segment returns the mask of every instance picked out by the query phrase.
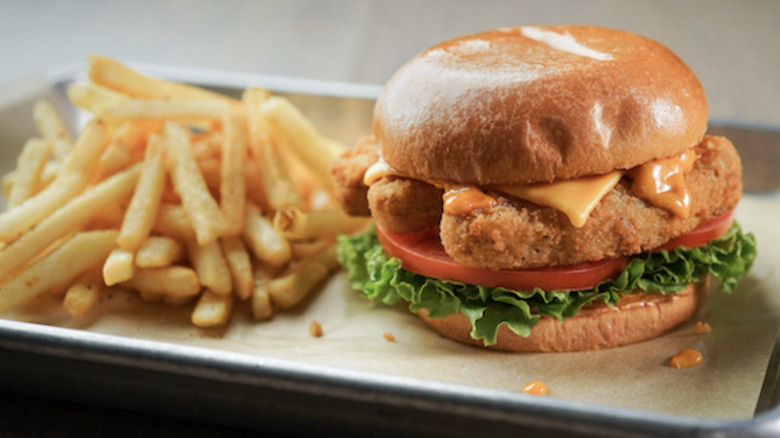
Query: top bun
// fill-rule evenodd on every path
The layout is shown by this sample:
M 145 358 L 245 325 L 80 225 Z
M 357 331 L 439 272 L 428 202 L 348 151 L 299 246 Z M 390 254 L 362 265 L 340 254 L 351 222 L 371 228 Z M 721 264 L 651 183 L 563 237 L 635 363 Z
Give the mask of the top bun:
M 653 159 L 671 156 L 697 144 L 706 130 L 708 107 L 703 88 L 691 70 L 666 47 L 650 39 L 623 31 L 587 26 L 513 27 L 462 37 L 434 46 L 407 62 L 390 80 L 376 103 L 373 126 L 385 161 L 404 177 L 468 184 L 524 184 L 564 179 L 634 167 Z

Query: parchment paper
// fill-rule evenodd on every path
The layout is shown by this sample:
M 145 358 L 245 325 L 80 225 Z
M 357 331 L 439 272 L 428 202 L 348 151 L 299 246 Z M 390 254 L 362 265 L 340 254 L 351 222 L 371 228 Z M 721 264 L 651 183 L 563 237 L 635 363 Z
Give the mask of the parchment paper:
M 276 315 L 270 322 L 254 323 L 243 305 L 228 328 L 218 331 L 203 331 L 189 325 L 190 306 L 175 308 L 143 302 L 131 294 L 120 292 L 107 293 L 85 319 L 73 320 L 61 309 L 58 301 L 44 295 L 4 316 L 10 318 L 110 334 L 232 351 L 317 364 L 519 392 L 529 381 L 542 380 L 547 386 L 551 398 L 686 416 L 729 419 L 752 418 L 780 321 L 780 279 L 775 272 L 780 261 L 779 236 L 780 196 L 745 196 L 736 214 L 744 229 L 755 232 L 759 243 L 759 256 L 751 273 L 741 282 L 737 291 L 729 295 L 713 289 L 699 317 L 668 334 L 654 340 L 615 349 L 576 353 L 516 354 L 490 351 L 455 343 L 436 334 L 402 306 L 391 308 L 371 304 L 347 286 L 344 272 L 337 275 L 300 310 Z M 676 352 L 689 347 L 703 352 L 704 365 L 680 370 L 669 368 L 668 361 Z M 711 324 L 712 333 L 696 334 L 692 328 L 697 319 Z M 313 339 L 308 328 L 314 319 L 323 326 L 324 336 Z M 394 334 L 395 343 L 384 339 L 384 333 Z

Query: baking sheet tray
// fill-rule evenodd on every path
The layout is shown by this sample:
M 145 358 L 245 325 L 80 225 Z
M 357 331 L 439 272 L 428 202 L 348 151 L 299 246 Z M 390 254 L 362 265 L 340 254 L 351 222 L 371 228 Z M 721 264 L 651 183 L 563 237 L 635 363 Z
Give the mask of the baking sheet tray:
M 720 354 L 716 344 L 704 356 L 716 360 L 711 374 L 690 374 L 685 386 L 654 387 L 660 394 L 700 394 L 699 399 L 726 397 L 753 400 L 747 415 L 715 411 L 706 416 L 679 407 L 643 409 L 641 402 L 651 384 L 620 385 L 620 393 L 599 392 L 609 385 L 587 369 L 567 366 L 585 361 L 624 361 L 628 379 L 642 381 L 643 366 L 658 370 L 669 353 L 660 353 L 637 363 L 637 353 L 648 345 L 596 352 L 544 355 L 511 355 L 479 351 L 442 340 L 426 331 L 425 338 L 413 338 L 421 327 L 416 318 L 397 309 L 377 308 L 355 298 L 340 273 L 308 307 L 333 335 L 325 345 L 308 337 L 287 334 L 300 322 L 301 314 L 283 315 L 261 329 L 259 337 L 248 327 L 244 336 L 223 338 L 221 333 L 204 333 L 188 328 L 167 336 L 159 330 L 185 320 L 174 311 L 137 320 L 129 313 L 121 331 L 102 318 L 76 322 L 62 316 L 51 303 L 40 300 L 0 319 L 0 386 L 19 391 L 292 434 L 311 435 L 354 433 L 388 436 L 471 436 L 489 431 L 494 436 L 525 434 L 549 435 L 677 436 L 773 436 L 780 433 L 777 383 L 778 361 L 774 341 L 778 323 L 774 265 L 780 257 L 775 219 L 780 210 L 772 169 L 752 187 L 769 194 L 747 194 L 738 212 L 740 222 L 759 236 L 759 263 L 735 296 L 714 295 L 703 311 L 727 337 L 752 337 L 740 354 Z M 151 74 L 201 85 L 235 96 L 247 85 L 259 85 L 288 96 L 326 134 L 350 144 L 359 136 L 370 131 L 371 111 L 380 87 L 154 66 L 136 66 Z M 31 119 L 33 101 L 46 96 L 74 127 L 84 122 L 84 116 L 68 105 L 63 93 L 69 83 L 82 79 L 84 66 L 73 66 L 0 90 L 0 143 L 4 157 L 15 157 L 24 140 L 36 133 Z M 525 380 L 508 387 L 490 374 L 522 373 L 534 367 L 554 369 L 567 379 L 576 376 L 578 385 L 553 387 L 551 398 L 523 396 L 518 390 Z M 777 166 L 776 129 L 721 123 L 716 128 L 728 131 L 730 137 L 749 136 L 763 148 L 742 151 L 747 176 L 756 176 L 754 162 Z M 355 336 L 344 327 L 375 327 L 376 320 L 387 321 L 400 342 L 383 342 L 379 331 L 371 342 Z M 690 335 L 690 325 L 658 340 L 656 344 L 708 346 Z M 113 319 L 132 297 L 121 297 L 103 306 Z M 336 313 L 350 316 L 340 329 L 327 324 L 329 315 Z M 596 402 L 574 395 L 575 389 L 596 394 Z M 6 173 L 15 163 L 7 159 L 0 163 L 0 172 Z M 717 392 L 722 380 L 739 391 Z M 747 306 L 739 293 L 754 294 Z M 627 397 L 640 401 L 633 405 L 619 403 Z M 752 369 L 747 373 L 743 367 L 748 361 Z M 128 325 L 137 324 L 128 336 Z

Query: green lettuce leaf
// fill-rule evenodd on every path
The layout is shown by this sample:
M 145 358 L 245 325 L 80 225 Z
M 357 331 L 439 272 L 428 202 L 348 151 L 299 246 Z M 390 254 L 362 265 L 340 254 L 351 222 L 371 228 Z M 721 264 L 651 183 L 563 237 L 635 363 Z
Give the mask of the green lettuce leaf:
M 756 257 L 756 244 L 754 235 L 744 233 L 736 222 L 723 236 L 702 247 L 657 251 L 636 256 L 616 278 L 601 283 L 592 289 L 579 291 L 544 291 L 538 288 L 525 291 L 486 287 L 430 278 L 404 270 L 399 259 L 387 257 L 381 247 L 373 229 L 362 234 L 339 237 L 338 256 L 340 262 L 348 271 L 349 284 L 374 302 L 393 305 L 402 300 L 408 302 L 410 311 L 415 312 L 425 309 L 431 318 L 441 318 L 460 312 L 467 316 L 472 326 L 471 336 L 489 346 L 495 343 L 498 328 L 504 324 L 519 336 L 528 336 L 535 324 L 543 314 L 561 320 L 574 316 L 582 306 L 601 301 L 610 306 L 616 304 L 622 293 L 641 291 L 667 294 L 681 292 L 689 283 L 699 281 L 707 272 L 720 279 L 720 287 L 725 292 L 732 292 L 741 278 L 747 273 Z

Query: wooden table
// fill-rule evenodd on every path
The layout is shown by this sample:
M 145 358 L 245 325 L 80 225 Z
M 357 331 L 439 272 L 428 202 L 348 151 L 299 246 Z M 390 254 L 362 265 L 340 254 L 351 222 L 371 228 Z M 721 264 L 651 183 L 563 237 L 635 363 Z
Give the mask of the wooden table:
M 64 2 L 43 0 L 35 2 L 9 1 L 0 3 L 0 52 L 5 57 L 0 70 L 0 90 L 12 90 L 35 76 L 63 66 L 83 61 L 90 52 L 104 54 L 127 61 L 375 84 L 383 84 L 405 60 L 434 43 L 459 35 L 499 27 L 527 24 L 583 23 L 622 28 L 655 38 L 675 51 L 698 74 L 709 97 L 712 118 L 780 127 L 780 36 L 776 30 L 780 11 L 780 1 L 701 0 L 680 2 L 647 0 L 628 2 L 613 0 L 586 1 L 394 1 L 217 1 L 98 2 L 87 0 Z M 192 436 L 244 436 L 244 431 L 0 391 L 0 436 L 109 436 L 117 429 L 129 436 L 184 434 Z

